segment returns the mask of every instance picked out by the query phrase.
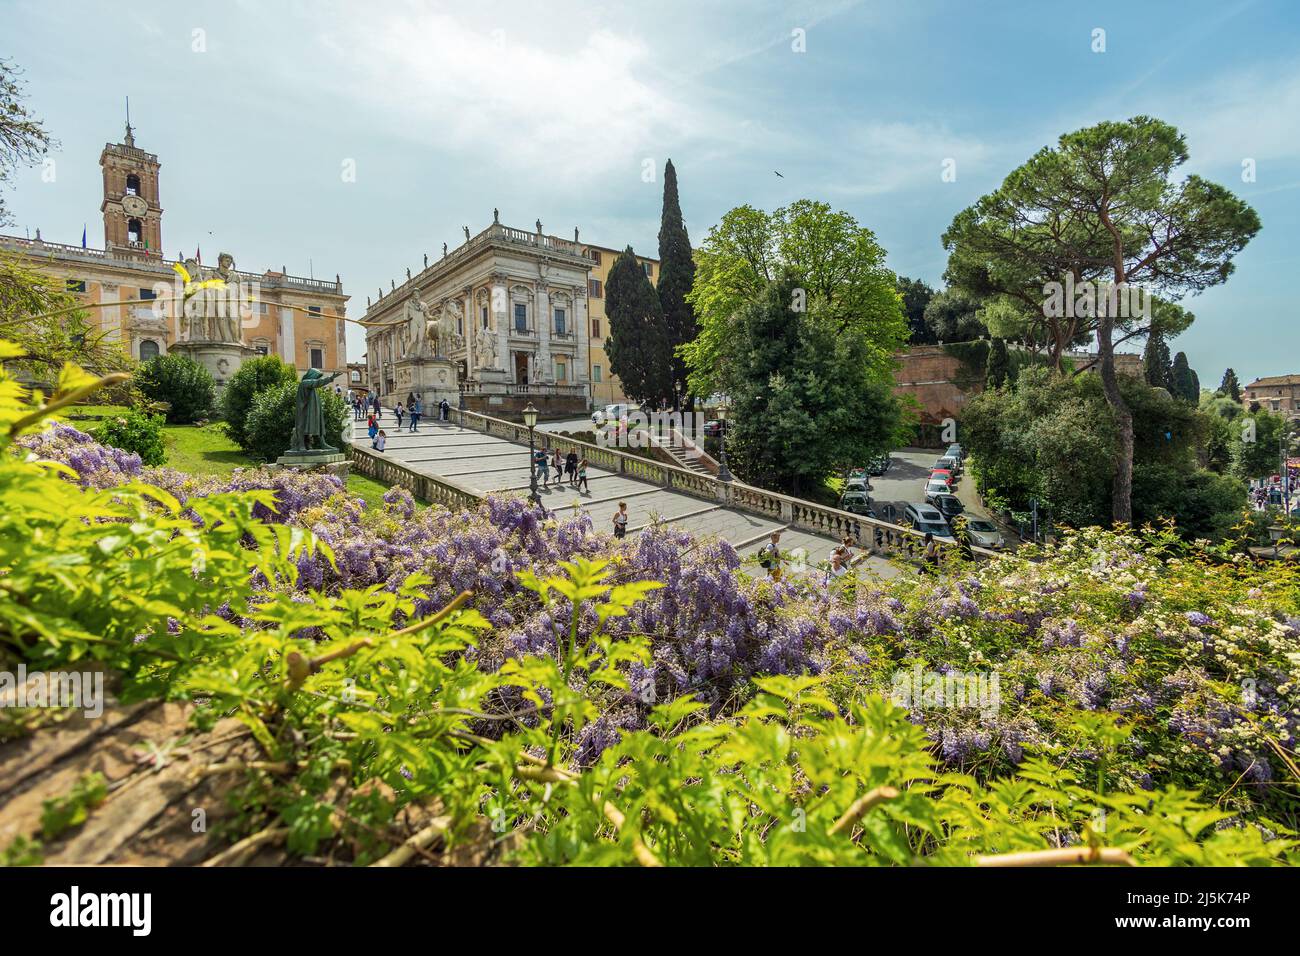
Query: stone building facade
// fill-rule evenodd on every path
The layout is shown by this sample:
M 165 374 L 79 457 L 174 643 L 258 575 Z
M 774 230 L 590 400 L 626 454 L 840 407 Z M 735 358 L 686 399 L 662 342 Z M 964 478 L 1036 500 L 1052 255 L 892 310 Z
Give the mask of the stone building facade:
M 420 346 L 415 322 L 428 329 L 429 351 L 452 362 L 456 370 L 460 393 L 467 408 L 492 414 L 514 413 L 530 402 L 547 414 L 584 413 L 591 405 L 588 275 L 593 261 L 584 245 L 544 233 L 505 226 L 494 219 L 491 225 L 460 245 L 425 264 L 421 270 L 368 302 L 365 318 L 369 384 L 389 406 L 421 390 L 406 377 Z
M 1257 402 L 1262 409 L 1283 415 L 1292 420 L 1300 419 L 1300 374 L 1292 374 L 1258 378 L 1242 388 L 1241 400 L 1248 410 Z
M 19 256 L 63 282 L 86 306 L 91 321 L 117 340 L 133 358 L 144 360 L 166 353 L 182 336 L 180 281 L 173 266 L 186 258 L 183 254 L 174 259 L 164 257 L 158 157 L 136 146 L 133 131 L 129 125 L 122 143 L 106 144 L 99 160 L 103 173 L 103 249 L 45 241 L 37 229 L 35 239 L 0 234 L 0 250 Z M 269 269 L 261 273 L 236 270 L 242 304 L 239 310 L 240 338 L 245 345 L 264 354 L 276 354 L 302 372 L 314 366 L 325 372 L 344 371 L 347 366 L 345 331 L 346 301 L 340 279 L 316 280 Z

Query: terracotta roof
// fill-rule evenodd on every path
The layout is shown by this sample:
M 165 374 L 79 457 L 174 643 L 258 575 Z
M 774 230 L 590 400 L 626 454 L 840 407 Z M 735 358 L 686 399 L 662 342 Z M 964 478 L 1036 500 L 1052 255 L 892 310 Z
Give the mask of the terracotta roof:
M 1288 375 L 1265 377 L 1257 379 L 1244 387 L 1248 389 L 1258 387 L 1281 386 L 1291 386 L 1300 385 L 1300 374 L 1290 374 Z

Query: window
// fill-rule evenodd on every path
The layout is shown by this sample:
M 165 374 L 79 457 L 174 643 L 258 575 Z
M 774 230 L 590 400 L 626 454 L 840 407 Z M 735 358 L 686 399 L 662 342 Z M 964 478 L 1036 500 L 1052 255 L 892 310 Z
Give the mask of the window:
M 600 280 L 594 279 L 589 279 L 589 296 L 592 298 L 602 298 L 603 296 L 602 284 Z
M 310 367 L 321 371 L 324 367 L 323 354 L 323 350 L 319 348 L 312 348 L 310 351 Z
M 126 178 L 126 195 L 140 195 L 140 180 L 138 176 L 134 174 L 129 174 Z
M 592 319 L 592 332 L 591 334 L 593 339 L 600 339 L 601 337 L 600 319 Z
M 463 336 L 464 334 L 464 318 L 459 316 L 457 318 L 457 334 Z
M 311 315 L 318 316 L 322 314 L 321 310 L 321 306 L 317 305 L 312 305 L 308 307 L 308 311 Z
M 516 303 L 514 306 L 515 330 L 519 333 L 525 333 L 528 331 L 527 318 L 527 305 L 524 303 Z
M 349 376 L 352 383 L 359 383 L 361 379 L 361 375 L 359 371 L 360 370 L 352 369 Z
M 598 383 L 602 382 L 602 370 L 601 366 L 597 364 L 592 366 L 592 377 L 594 382 Z
M 147 361 L 156 357 L 161 353 L 158 344 L 152 340 L 144 340 L 140 343 L 139 352 L 140 361 Z
M 66 290 L 70 292 L 77 292 L 82 293 L 86 292 L 86 284 L 85 280 L 75 279 L 70 278 L 65 280 Z
M 140 288 L 138 292 L 138 299 L 145 301 L 154 300 L 156 297 L 156 292 L 152 289 Z
M 135 243 L 141 242 L 142 236 L 142 225 L 139 219 L 132 218 L 128 220 L 127 233 L 128 241 Z
M 651 263 L 647 262 L 643 262 L 642 264 L 644 272 L 648 278 L 653 278 L 653 267 Z
M 266 344 L 255 345 L 255 349 L 259 355 L 265 356 L 269 354 L 269 348 Z
M 481 327 L 487 328 L 489 323 L 489 309 L 487 305 L 483 305 L 481 309 Z
M 596 250 L 591 250 L 590 254 L 593 260 L 596 265 L 601 265 L 603 260 L 601 252 Z
M 562 383 L 566 381 L 567 366 L 565 362 L 557 359 L 556 362 L 556 375 L 557 381 Z
M 566 310 L 563 308 L 556 308 L 554 311 L 554 316 L 555 330 L 556 334 L 562 336 L 566 334 Z

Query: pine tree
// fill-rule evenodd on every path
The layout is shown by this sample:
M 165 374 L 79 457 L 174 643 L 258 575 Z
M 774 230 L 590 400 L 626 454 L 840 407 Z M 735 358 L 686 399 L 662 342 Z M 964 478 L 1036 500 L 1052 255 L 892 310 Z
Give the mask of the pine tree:
M 1230 366 L 1225 372 L 1220 386 L 1217 392 L 1230 398 L 1235 402 L 1240 402 L 1241 398 L 1240 384 L 1234 370 Z
M 1010 362 L 1005 340 L 1001 338 L 994 338 L 989 349 L 986 366 L 986 387 L 992 389 L 1001 387 L 1007 383 L 1010 376 Z
M 1145 380 L 1152 387 L 1164 388 L 1172 393 L 1171 368 L 1170 353 L 1162 335 L 1154 331 L 1149 334 L 1143 357 Z
M 609 336 L 606 347 L 611 372 L 621 380 L 625 394 L 634 401 L 660 407 L 670 406 L 673 399 L 671 356 L 664 333 L 662 312 L 658 295 L 630 246 L 615 260 L 606 283 L 606 313 L 609 323 Z
M 1188 402 L 1197 403 L 1199 393 L 1185 353 L 1181 351 L 1175 355 L 1168 389 L 1175 398 Z
M 658 236 L 660 265 L 657 290 L 662 313 L 667 345 L 671 351 L 672 387 L 672 407 L 679 411 L 687 400 L 687 365 L 676 352 L 677 347 L 694 340 L 699 332 L 693 307 L 685 300 L 694 283 L 695 267 L 690 242 L 681 212 L 675 168 L 670 158 L 665 166 L 661 225 Z

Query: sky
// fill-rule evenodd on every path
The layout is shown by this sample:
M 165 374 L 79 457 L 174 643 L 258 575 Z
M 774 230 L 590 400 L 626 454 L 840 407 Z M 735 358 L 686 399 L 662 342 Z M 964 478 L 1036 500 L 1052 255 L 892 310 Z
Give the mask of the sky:
M 252 0 L 176 3 L 0 0 L 0 53 L 24 69 L 29 103 L 58 141 L 53 182 L 37 168 L 21 171 L 7 197 L 20 236 L 39 227 L 47 240 L 102 245 L 100 150 L 122 138 L 126 96 L 138 146 L 159 155 L 165 252 L 232 252 L 240 269 L 342 278 L 354 318 L 364 313 L 366 298 L 432 258 L 488 225 L 497 206 L 503 223 L 569 237 L 578 226 L 584 241 L 656 256 L 664 161 L 673 159 L 685 221 L 697 246 L 726 211 L 744 203 L 770 210 L 804 197 L 829 202 L 875 232 L 894 271 L 941 287 L 946 255 L 939 238 L 956 213 L 999 185 L 1011 170 L 1067 132 L 1107 119 L 1154 115 L 1185 133 L 1191 159 L 1180 169 L 1219 181 L 1255 208 L 1263 223 L 1225 284 L 1183 301 L 1197 321 L 1173 342 L 1211 388 L 1231 365 L 1243 383 L 1264 375 L 1300 373 L 1300 333 L 1290 279 L 1300 272 L 1300 6 L 1293 0 L 1141 2 L 899 0 L 894 2 L 721 0 L 643 4 L 600 2 L 472 2 Z M 349 325 L 349 357 L 364 352 L 363 330 Z

